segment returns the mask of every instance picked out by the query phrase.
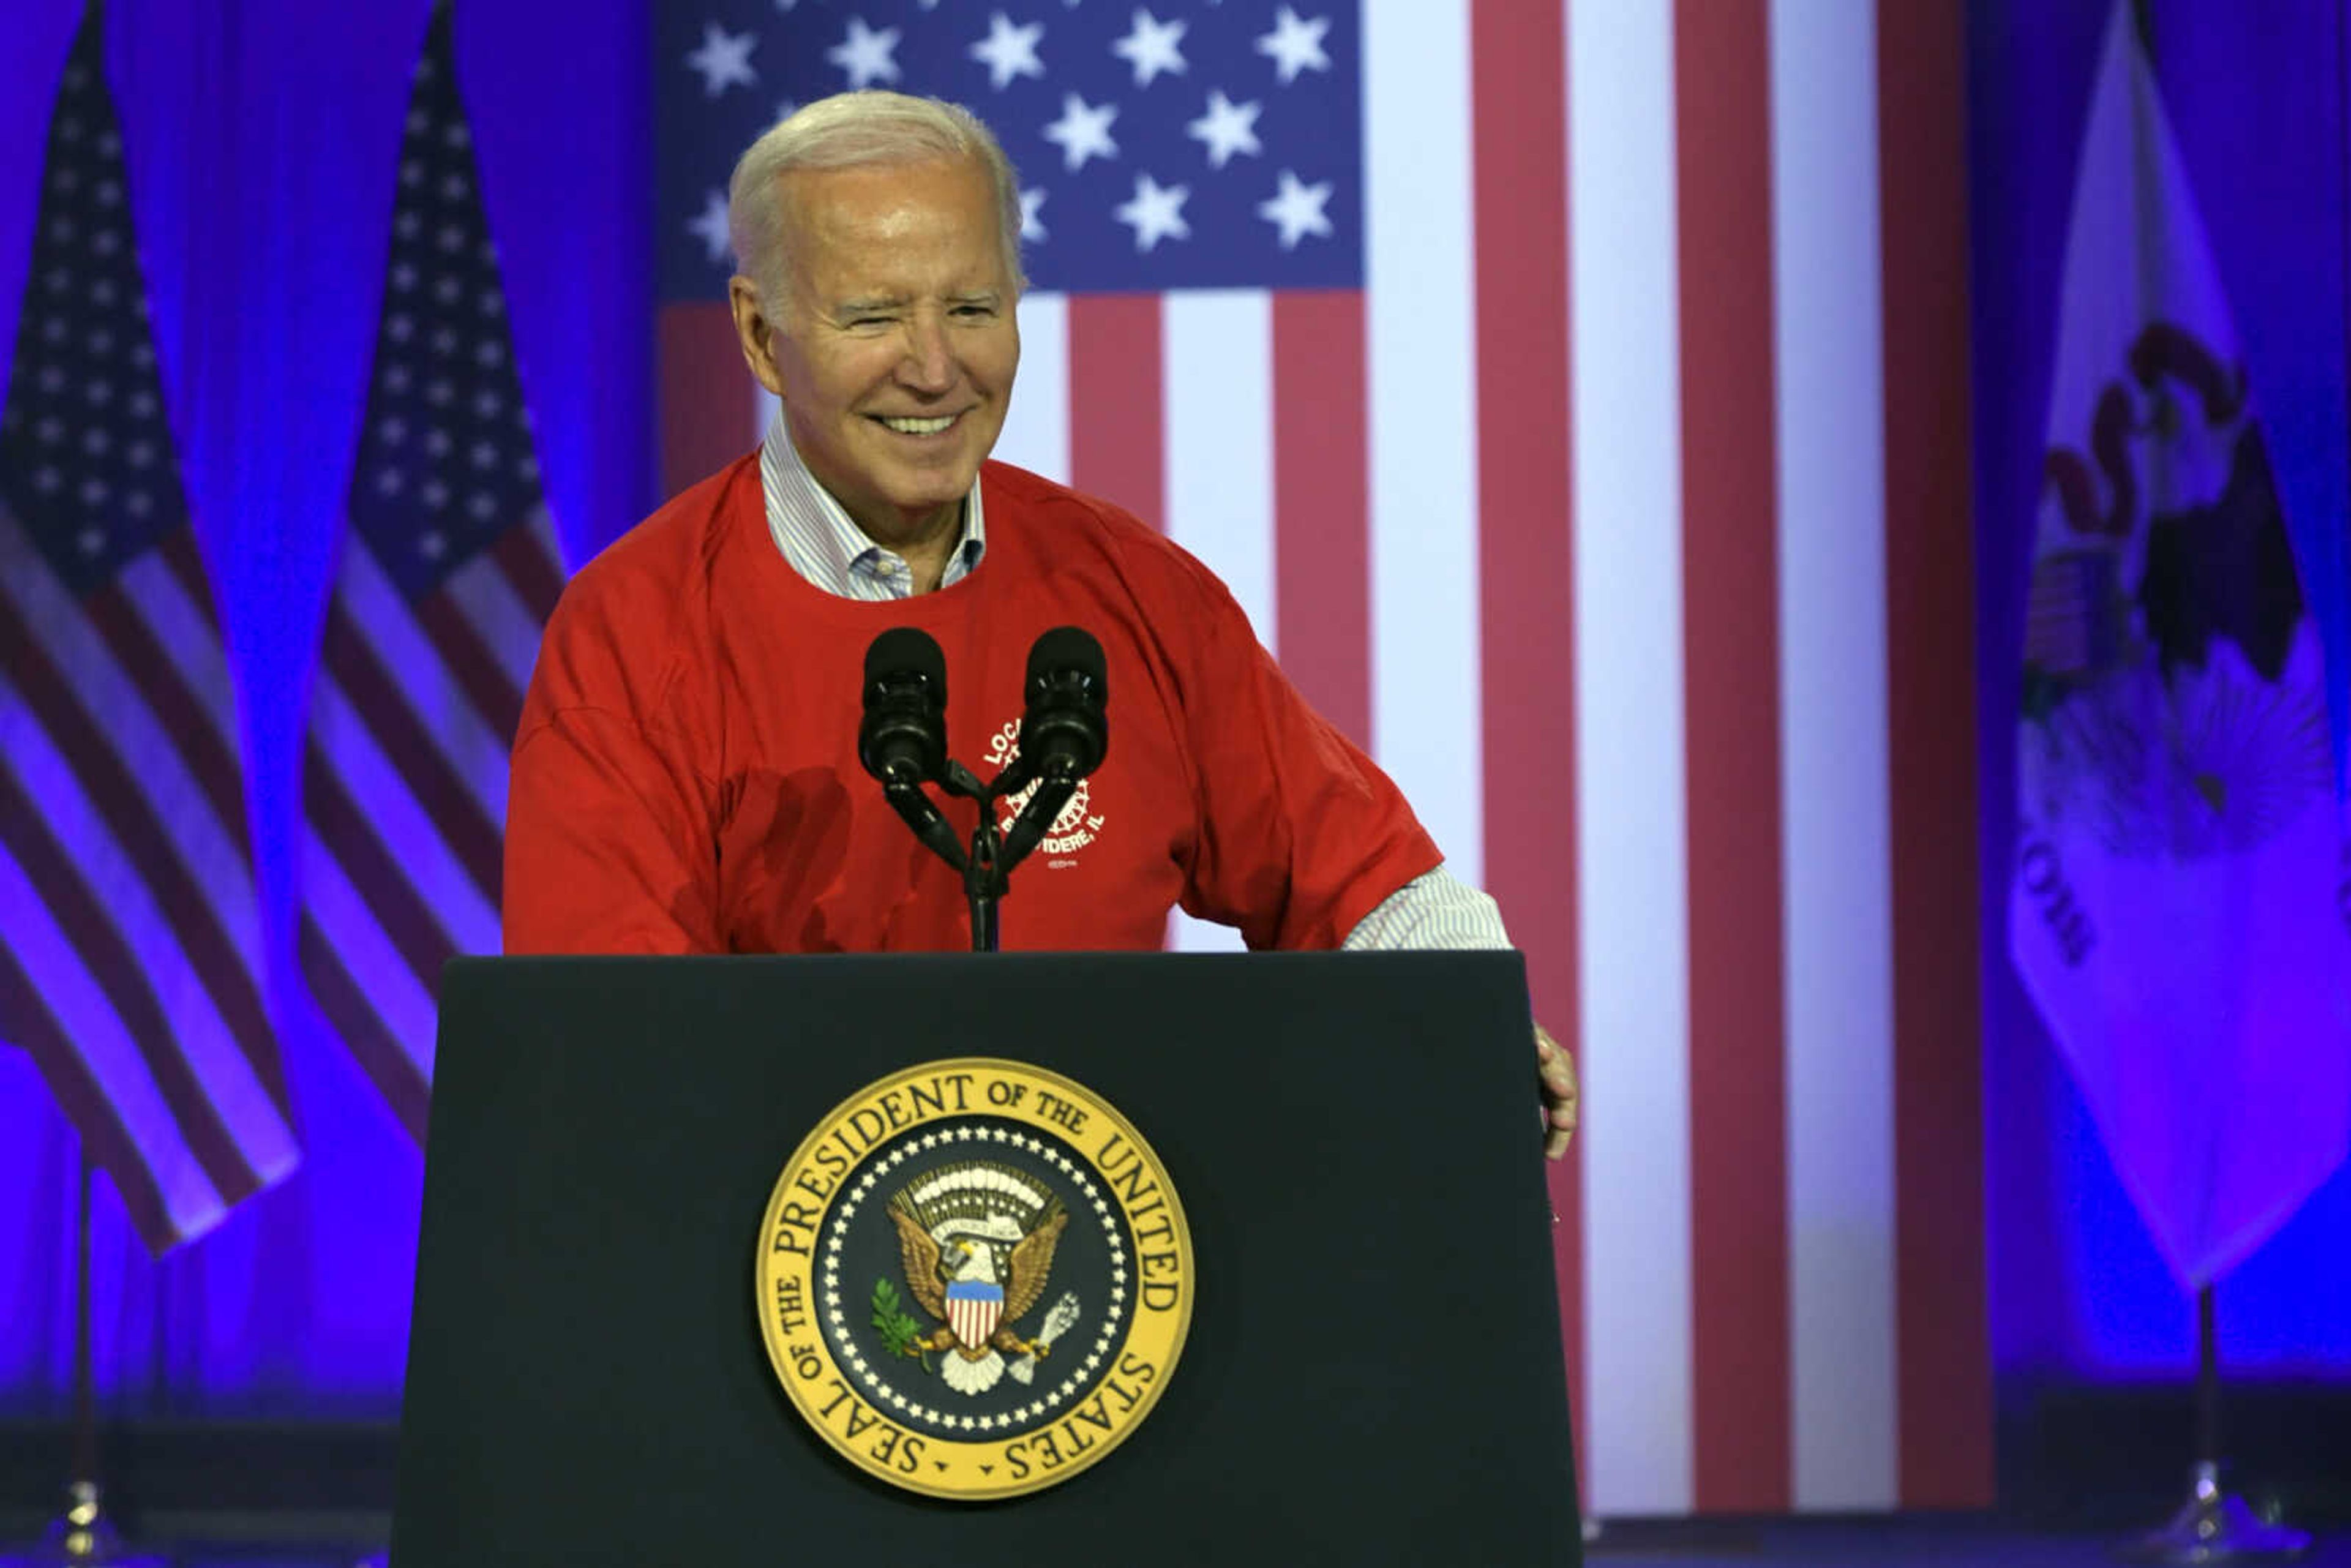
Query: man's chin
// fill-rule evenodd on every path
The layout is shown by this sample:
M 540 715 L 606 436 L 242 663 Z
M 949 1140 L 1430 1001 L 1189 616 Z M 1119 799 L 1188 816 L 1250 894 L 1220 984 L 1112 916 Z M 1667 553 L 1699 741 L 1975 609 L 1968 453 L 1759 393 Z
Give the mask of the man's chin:
M 967 481 L 958 486 L 941 485 L 895 488 L 879 498 L 882 509 L 895 523 L 892 531 L 902 539 L 926 535 L 933 527 L 956 524 L 955 510 L 969 493 L 971 484 Z
M 888 503 L 906 517 L 921 517 L 962 501 L 969 493 L 979 465 L 975 464 L 906 475 L 899 482 L 889 486 L 884 493 Z

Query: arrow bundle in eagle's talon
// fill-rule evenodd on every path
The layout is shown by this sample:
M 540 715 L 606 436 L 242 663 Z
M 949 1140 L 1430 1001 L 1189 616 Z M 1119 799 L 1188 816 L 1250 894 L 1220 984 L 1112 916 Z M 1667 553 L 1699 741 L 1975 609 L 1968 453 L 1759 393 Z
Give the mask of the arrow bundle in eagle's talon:
M 1078 1322 L 1081 1312 L 1080 1303 L 1074 1291 L 1065 1291 L 1048 1312 L 1043 1327 L 1030 1343 L 1047 1349 Z M 1025 1385 L 1033 1380 L 1037 1356 L 1033 1352 L 1015 1359 L 1009 1364 L 1008 1371 L 1015 1379 Z

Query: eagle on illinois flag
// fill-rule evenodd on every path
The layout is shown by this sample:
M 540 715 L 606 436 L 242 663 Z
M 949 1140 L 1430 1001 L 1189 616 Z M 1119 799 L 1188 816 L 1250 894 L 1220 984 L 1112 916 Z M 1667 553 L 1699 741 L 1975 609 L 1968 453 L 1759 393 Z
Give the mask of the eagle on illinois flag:
M 1049 1352 L 1051 1328 L 1036 1339 L 1024 1339 L 1010 1327 L 1032 1309 L 1046 1289 L 1057 1244 L 1070 1219 L 1059 1198 L 1041 1189 L 1027 1174 L 977 1162 L 935 1170 L 894 1196 L 888 1209 L 898 1233 L 904 1275 L 913 1297 L 940 1325 L 904 1344 L 903 1353 L 913 1357 L 932 1350 L 945 1353 L 939 1371 L 948 1385 L 970 1396 L 995 1386 L 1006 1368 L 1002 1354 L 1041 1357 Z

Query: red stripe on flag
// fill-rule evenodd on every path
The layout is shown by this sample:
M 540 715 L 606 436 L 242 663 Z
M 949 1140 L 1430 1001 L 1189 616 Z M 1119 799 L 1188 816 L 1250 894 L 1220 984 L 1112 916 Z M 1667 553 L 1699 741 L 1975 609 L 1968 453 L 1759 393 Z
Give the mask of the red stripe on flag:
M 396 1042 L 313 917 L 305 913 L 298 941 L 303 971 L 320 1009 L 408 1133 L 423 1146 L 428 1117 L 430 1087 L 423 1074 Z
M 561 564 L 551 553 L 551 546 L 534 527 L 522 526 L 507 529 L 489 550 L 518 598 L 536 619 L 543 623 L 552 612 L 564 583 Z
M 0 837 L 40 894 L 40 900 L 99 986 L 138 1051 L 187 1145 L 225 1202 L 230 1206 L 261 1189 L 262 1183 L 183 1053 L 169 1014 L 143 965 L 11 771 L 0 767 Z
M 1478 435 L 1485 879 L 1526 959 L 1534 1012 L 1571 1052 L 1580 1050 L 1573 677 L 1572 457 L 1561 430 L 1570 406 L 1566 95 L 1562 5 L 1549 0 L 1541 5 L 1475 7 L 1472 26 Z M 1580 1145 L 1569 1158 L 1551 1170 L 1555 1275 L 1578 1451 L 1585 1453 Z
M 181 1239 L 171 1219 L 168 1207 L 139 1147 L 131 1138 L 110 1100 L 100 1090 L 64 1030 L 5 943 L 0 943 L 0 1035 L 27 1050 L 72 1125 L 83 1140 L 90 1161 L 111 1177 L 135 1229 L 151 1252 L 161 1254 Z
M 506 678 L 496 655 L 459 607 L 441 590 L 415 601 L 415 615 L 453 677 L 465 692 L 471 705 L 504 747 L 510 747 L 518 729 L 523 698 Z
M 330 758 L 315 741 L 308 749 L 305 771 L 305 810 L 326 847 L 428 995 L 436 995 L 441 968 L 456 952 L 421 894 L 347 793 Z
M 658 340 L 662 471 L 664 497 L 672 496 L 740 457 L 751 445 L 751 382 L 727 304 L 721 302 L 672 302 L 659 308 Z
M 1680 287 L 1691 1089 L 1694 1504 L 1702 1512 L 1786 1510 L 1792 1495 L 1781 799 L 1770 80 L 1766 0 L 1679 0 L 1675 41 Z
M 1359 291 L 1279 291 L 1271 301 L 1276 560 L 1276 630 L 1281 667 L 1316 709 L 1360 747 L 1371 747 L 1371 702 L 1368 667 L 1370 580 L 1364 300 Z
M 1992 1406 L 1986 1298 L 1980 1059 L 1979 883 L 1968 304 L 1959 280 L 1966 265 L 1965 32 L 1959 0 L 1888 0 L 1877 7 L 1886 488 L 1886 593 L 1893 908 L 1899 1498 L 1902 1507 L 1985 1507 L 1992 1501 Z
M 247 831 L 239 770 L 235 758 L 180 669 L 158 642 L 139 610 L 123 592 L 117 578 L 109 580 L 85 601 L 86 614 L 126 673 L 146 695 L 156 718 L 193 773 L 219 821 L 234 840 L 244 841 Z
M 1154 294 L 1069 296 L 1067 313 L 1070 452 L 1072 486 L 1126 509 L 1153 528 L 1165 532 L 1164 390 L 1160 296 Z
M 356 628 L 339 599 L 330 604 L 323 638 L 323 663 L 355 712 L 360 716 L 453 852 L 494 907 L 499 903 L 503 869 L 501 825 L 491 821 L 413 711 L 405 696 Z

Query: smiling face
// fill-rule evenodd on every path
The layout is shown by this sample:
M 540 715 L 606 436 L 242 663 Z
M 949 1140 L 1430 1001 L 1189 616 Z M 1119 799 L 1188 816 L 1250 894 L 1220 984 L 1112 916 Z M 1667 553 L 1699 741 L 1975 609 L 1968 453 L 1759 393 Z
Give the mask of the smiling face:
M 768 302 L 747 277 L 734 278 L 731 295 L 737 330 L 756 376 L 783 402 L 791 437 L 803 463 L 870 538 L 894 549 L 950 541 L 962 501 L 1001 429 L 1019 360 L 1015 282 L 1008 273 L 993 184 L 978 161 L 956 160 L 785 173 L 778 195 L 785 213 L 784 299 Z

